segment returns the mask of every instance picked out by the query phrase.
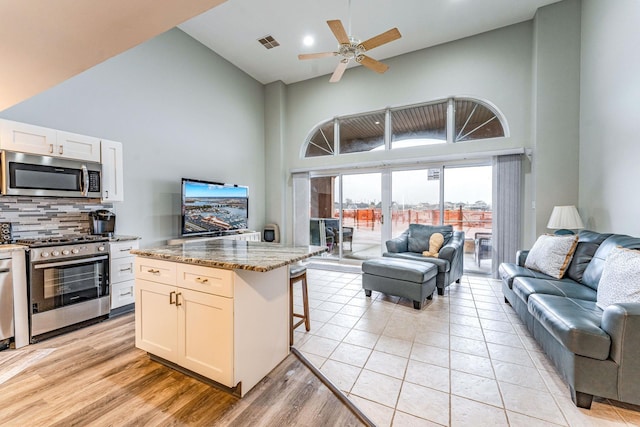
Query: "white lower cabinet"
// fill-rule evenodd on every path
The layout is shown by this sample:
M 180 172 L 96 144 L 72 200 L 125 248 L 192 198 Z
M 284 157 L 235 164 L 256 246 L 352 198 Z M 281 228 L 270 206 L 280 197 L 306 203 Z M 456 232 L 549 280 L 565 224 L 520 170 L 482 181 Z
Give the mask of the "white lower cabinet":
M 167 361 L 235 390 L 242 397 L 288 355 L 289 347 L 288 266 L 265 272 L 223 269 L 136 256 L 135 261 L 135 305 L 136 347 Z
M 233 299 L 179 286 L 181 282 L 174 276 L 175 286 L 138 278 L 136 282 L 136 346 L 153 354 L 190 370 L 231 388 L 235 386 L 233 375 Z M 167 271 L 164 261 L 146 260 L 142 264 L 149 270 L 154 270 L 150 274 L 157 270 Z M 180 269 L 189 272 L 191 266 L 181 264 Z M 202 271 L 202 267 L 192 266 L 197 273 Z M 161 280 L 166 281 L 166 275 Z
M 135 256 L 128 252 L 139 247 L 139 243 L 136 239 L 118 242 L 110 242 L 109 246 L 110 256 L 111 310 L 119 308 L 131 304 L 135 302 L 135 296 L 134 292 L 135 284 L 135 279 L 134 264 Z
M 233 299 L 182 288 L 177 288 L 176 296 L 178 312 L 178 364 L 184 367 L 229 387 L 233 387 L 233 332 Z
M 136 326 L 136 347 L 140 348 L 164 359 L 177 363 L 178 355 L 178 329 L 177 312 L 175 304 L 175 299 L 176 290 L 175 286 L 164 285 L 156 282 L 151 282 L 144 280 L 136 280 L 136 297 L 135 314 Z M 172 295 L 174 299 L 172 304 L 169 299 Z

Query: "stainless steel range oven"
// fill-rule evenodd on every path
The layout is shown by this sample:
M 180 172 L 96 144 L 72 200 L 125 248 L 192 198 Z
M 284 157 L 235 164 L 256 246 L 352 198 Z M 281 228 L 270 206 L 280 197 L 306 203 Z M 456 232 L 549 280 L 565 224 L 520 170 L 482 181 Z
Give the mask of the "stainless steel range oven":
M 109 279 L 109 256 L 105 238 L 98 236 L 83 236 L 18 241 L 30 247 L 28 254 L 28 267 L 30 327 L 31 343 L 74 327 L 79 326 L 108 317 L 110 310 Z

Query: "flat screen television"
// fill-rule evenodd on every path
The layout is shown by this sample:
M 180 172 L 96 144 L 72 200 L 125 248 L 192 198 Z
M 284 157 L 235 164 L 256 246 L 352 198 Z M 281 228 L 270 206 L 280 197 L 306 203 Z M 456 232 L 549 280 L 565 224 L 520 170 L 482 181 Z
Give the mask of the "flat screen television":
M 182 207 L 182 236 L 207 234 L 216 235 L 230 234 L 247 228 L 248 216 L 248 187 L 236 185 L 182 178 Z

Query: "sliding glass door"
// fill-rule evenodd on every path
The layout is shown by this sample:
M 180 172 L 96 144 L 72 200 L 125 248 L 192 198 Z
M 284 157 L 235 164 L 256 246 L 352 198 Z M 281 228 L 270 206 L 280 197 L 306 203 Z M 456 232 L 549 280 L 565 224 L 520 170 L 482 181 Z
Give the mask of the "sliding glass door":
M 310 178 L 311 195 L 310 218 L 310 244 L 326 246 L 328 251 L 325 257 L 336 259 L 350 259 L 361 260 L 381 256 L 382 230 L 383 214 L 382 201 L 381 172 L 356 174 L 339 174 Z
M 406 170 L 391 171 L 391 237 L 396 237 L 408 228 L 410 223 L 436 225 L 440 224 L 441 215 L 440 198 L 440 168 L 430 169 Z
M 465 231 L 465 270 L 486 273 L 491 272 L 492 180 L 492 167 L 488 165 L 475 166 L 445 166 L 416 169 L 396 169 L 388 168 L 360 173 L 351 172 L 312 177 L 310 181 L 311 198 L 310 217 L 311 244 L 326 245 L 329 251 L 327 257 L 339 260 L 362 260 L 380 256 L 385 250 L 386 241 L 401 234 L 413 223 L 434 225 L 451 224 L 455 230 Z
M 492 166 L 444 167 L 443 191 L 444 197 L 444 213 L 443 223 L 453 225 L 454 229 L 465 231 L 465 259 L 464 264 L 466 272 L 491 273 L 492 229 Z

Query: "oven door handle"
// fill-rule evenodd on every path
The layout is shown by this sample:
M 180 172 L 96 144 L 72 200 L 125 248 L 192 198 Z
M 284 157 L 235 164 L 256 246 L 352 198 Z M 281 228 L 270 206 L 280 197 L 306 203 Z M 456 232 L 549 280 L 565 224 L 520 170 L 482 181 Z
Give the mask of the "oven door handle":
M 34 268 L 37 269 L 51 268 L 53 267 L 66 266 L 85 263 L 104 260 L 108 259 L 108 255 L 103 255 L 105 256 L 101 256 L 89 258 L 85 258 L 67 261 L 64 261 L 52 263 L 46 263 L 34 264 Z

